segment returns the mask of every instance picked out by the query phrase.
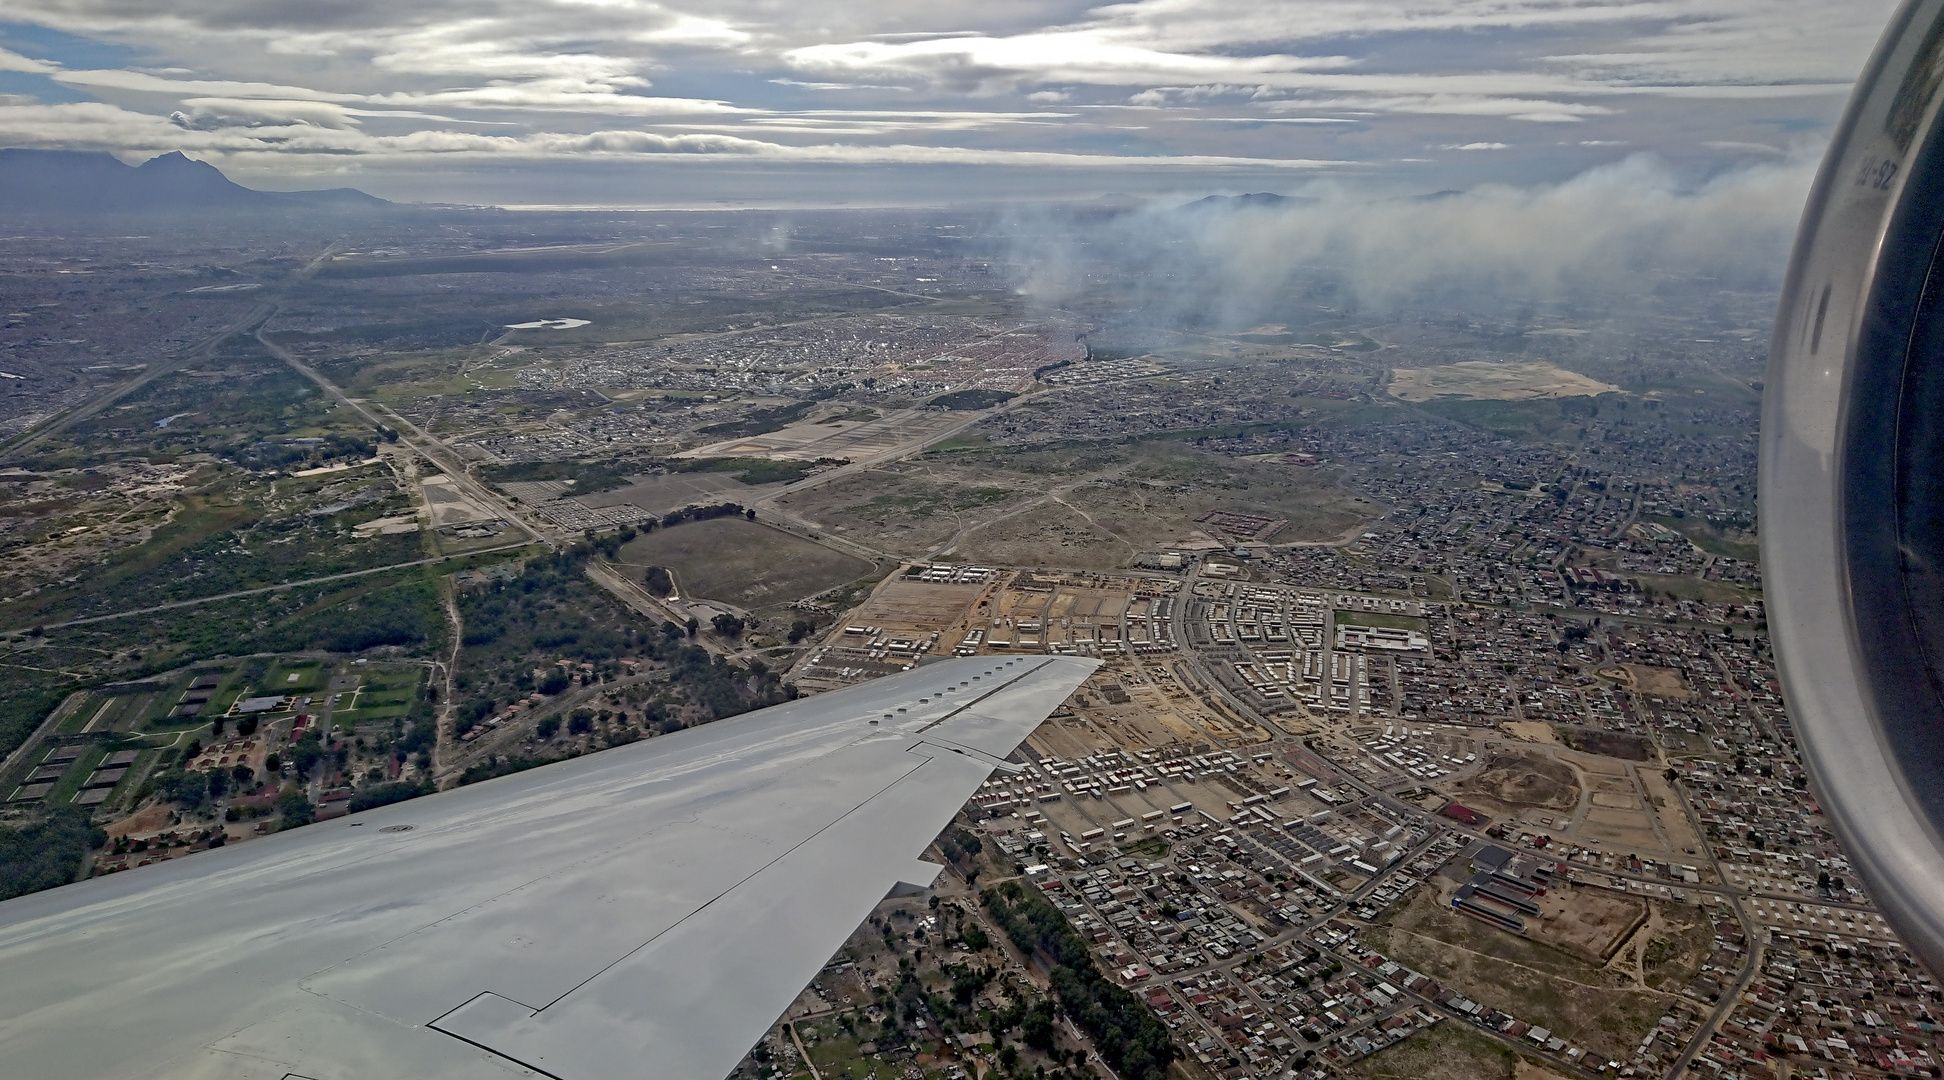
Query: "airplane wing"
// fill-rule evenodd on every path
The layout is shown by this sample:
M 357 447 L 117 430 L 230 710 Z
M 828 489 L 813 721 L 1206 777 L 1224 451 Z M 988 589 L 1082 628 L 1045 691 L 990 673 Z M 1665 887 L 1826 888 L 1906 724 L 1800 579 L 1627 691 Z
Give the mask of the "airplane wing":
M 942 661 L 899 675 L 507 777 L 0 904 L 0 1073 L 30 1078 L 217 1080 L 427 1080 L 522 1076 L 717 1080 L 729 1073 L 878 902 L 899 886 L 927 887 L 940 868 L 918 857 L 987 776 L 1100 662 L 1062 657 L 976 658 Z

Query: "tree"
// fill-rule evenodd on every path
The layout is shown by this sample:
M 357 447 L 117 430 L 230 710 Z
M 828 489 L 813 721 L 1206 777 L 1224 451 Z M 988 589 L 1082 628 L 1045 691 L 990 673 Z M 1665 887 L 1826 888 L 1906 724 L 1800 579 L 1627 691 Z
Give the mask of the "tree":
M 748 508 L 743 512 L 747 520 L 752 522 L 757 519 L 757 511 L 753 508 Z
M 396 782 L 371 786 L 353 796 L 347 809 L 353 813 L 429 794 L 434 790 L 429 782 Z
M 166 798 L 181 804 L 186 809 L 192 809 L 201 805 L 209 795 L 208 776 L 203 772 L 192 770 L 168 776 L 160 786 Z
M 686 621 L 686 632 L 688 637 L 693 638 L 699 630 L 699 622 L 694 616 L 690 616 Z
M 666 597 L 673 591 L 674 587 L 672 577 L 667 569 L 659 566 L 650 566 L 644 574 L 644 584 L 648 591 L 658 597 Z
M 745 623 L 740 617 L 727 613 L 719 613 L 712 619 L 712 624 L 716 633 L 722 636 L 732 638 L 740 637 L 745 628 Z
M 286 830 L 310 824 L 314 820 L 315 808 L 301 792 L 291 791 L 281 796 L 277 803 L 277 808 L 282 820 L 281 828 Z
M 569 718 L 568 729 L 571 734 L 578 735 L 585 735 L 592 731 L 594 721 L 592 715 L 583 710 L 575 713 Z
M 561 723 L 558 717 L 551 716 L 541 720 L 536 727 L 536 735 L 542 739 L 551 739 L 560 731 Z
M 106 833 L 89 825 L 87 812 L 73 807 L 57 807 L 30 812 L 24 820 L 0 826 L 0 900 L 66 884 L 72 881 L 84 852 L 107 844 Z
M 291 761 L 300 777 L 307 777 L 310 771 L 323 756 L 320 740 L 315 732 L 310 732 L 292 744 L 290 753 Z

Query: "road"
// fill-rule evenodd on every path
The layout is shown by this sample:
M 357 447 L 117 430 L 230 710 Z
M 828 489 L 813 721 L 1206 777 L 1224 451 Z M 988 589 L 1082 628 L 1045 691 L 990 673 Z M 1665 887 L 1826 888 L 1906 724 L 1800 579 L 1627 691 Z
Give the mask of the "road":
M 851 477 L 901 459 L 912 456 L 962 433 L 984 420 L 1013 410 L 1054 392 L 1050 389 L 1019 395 L 990 410 L 969 411 L 963 421 L 919 439 L 910 441 L 876 455 L 795 482 L 754 500 L 754 505 L 766 507 L 773 505 L 777 500 L 815 488 L 842 478 Z
M 168 358 L 147 368 L 133 379 L 109 388 L 68 409 L 62 410 L 31 428 L 0 444 L 0 463 L 12 460 L 48 438 L 99 412 L 137 390 L 196 361 L 208 358 L 222 342 L 254 325 L 261 326 L 276 310 L 279 296 L 291 286 L 306 280 L 341 247 L 342 243 L 333 243 L 325 248 L 286 282 L 275 297 L 267 297 L 231 323 L 217 329 Z
M 486 554 L 529 547 L 527 541 L 500 546 L 300 580 L 280 584 L 230 592 L 112 613 L 41 625 L 43 631 L 72 627 L 190 607 L 225 600 L 285 591 L 326 583 L 421 566 L 431 565 Z M 28 627 L 0 633 L 15 634 L 27 633 Z
M 559 540 L 558 534 L 530 524 L 506 498 L 475 478 L 467 471 L 466 462 L 444 444 L 390 409 L 383 409 L 383 418 L 374 410 L 382 408 L 351 397 L 320 373 L 271 340 L 259 329 L 255 337 L 265 348 L 293 369 L 320 387 L 325 393 L 362 416 L 376 428 L 383 427 L 397 431 L 400 443 L 449 476 L 453 483 L 482 506 L 496 510 L 509 522 L 524 532 L 535 542 L 554 548 Z

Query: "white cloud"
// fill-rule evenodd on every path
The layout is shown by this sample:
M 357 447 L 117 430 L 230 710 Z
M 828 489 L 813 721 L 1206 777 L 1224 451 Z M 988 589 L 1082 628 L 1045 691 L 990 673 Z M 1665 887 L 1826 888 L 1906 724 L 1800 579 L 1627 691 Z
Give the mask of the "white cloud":
M 67 142 L 136 151 L 201 139 L 211 153 L 286 154 L 519 154 L 544 143 L 561 155 L 605 156 L 616 131 L 695 141 L 626 153 L 822 155 L 831 162 L 919 149 L 963 161 L 1097 159 L 1181 163 L 1250 161 L 1275 170 L 1356 156 L 1378 171 L 1425 146 L 1503 145 L 1491 169 L 1555 169 L 1568 143 L 1530 138 L 1530 124 L 1573 124 L 1582 146 L 1657 146 L 1654 118 L 1681 113 L 1680 145 L 1724 162 L 1759 153 L 1777 130 L 1813 131 L 1827 123 L 1895 0 L 1309 0 L 1263 3 L 1259 0 L 936 0 L 924 5 L 865 5 L 838 0 L 438 0 L 317 4 L 131 4 L 126 0 L 11 0 L 7 18 L 129 48 L 130 67 L 105 70 L 0 49 L 0 70 L 45 78 L 121 112 L 87 112 Z M 1116 123 L 1102 108 L 1147 109 L 1136 128 Z M 780 150 L 732 150 L 718 139 L 740 138 Z M 1027 115 L 1032 106 L 1067 106 L 1071 116 Z M 819 109 L 830 100 L 857 107 L 840 114 Z M 111 131 L 148 142 L 112 144 Z
M 588 133 L 544 132 L 510 135 L 425 129 L 401 135 L 372 135 L 349 123 L 320 123 L 299 112 L 315 103 L 292 103 L 289 110 L 264 109 L 248 123 L 201 127 L 184 118 L 162 117 L 99 103 L 0 105 L 0 140 L 16 145 L 63 146 L 157 152 L 180 150 L 231 158 L 324 153 L 382 161 L 432 155 L 549 162 L 563 155 L 600 158 L 683 156 L 751 159 L 801 163 L 997 165 L 1097 169 L 1245 169 L 1311 172 L 1343 163 L 1325 160 L 1239 157 L 1203 154 L 1138 156 L 917 145 L 787 144 L 720 133 L 668 133 L 606 129 Z
M 39 74 L 49 73 L 58 70 L 58 65 L 53 64 L 23 56 L 0 47 L 0 71 Z

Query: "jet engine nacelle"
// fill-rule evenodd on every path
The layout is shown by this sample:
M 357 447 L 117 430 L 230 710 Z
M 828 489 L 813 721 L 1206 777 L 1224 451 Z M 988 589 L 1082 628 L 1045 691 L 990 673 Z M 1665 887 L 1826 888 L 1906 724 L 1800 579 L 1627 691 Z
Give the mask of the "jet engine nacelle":
M 1939 257 L 1944 233 L 1944 0 L 1911 0 L 1899 10 L 1859 81 L 1807 202 L 1777 318 L 1765 390 L 1760 469 L 1760 527 L 1767 612 L 1790 712 L 1822 806 L 1885 915 L 1934 972 L 1944 972 L 1944 258 Z

